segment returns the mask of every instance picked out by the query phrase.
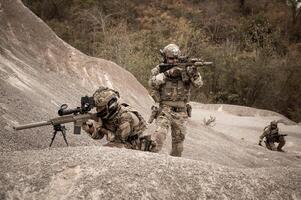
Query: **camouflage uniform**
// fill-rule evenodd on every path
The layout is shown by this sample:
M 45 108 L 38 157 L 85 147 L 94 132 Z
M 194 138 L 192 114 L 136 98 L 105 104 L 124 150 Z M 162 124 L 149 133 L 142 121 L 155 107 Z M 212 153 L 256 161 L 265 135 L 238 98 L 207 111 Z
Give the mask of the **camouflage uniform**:
M 262 141 L 265 137 L 266 139 L 265 144 L 266 142 L 266 147 L 271 150 L 283 151 L 282 148 L 285 144 L 285 140 L 284 136 L 279 135 L 279 130 L 277 126 L 277 122 L 276 121 L 272 121 L 271 124 L 264 128 L 264 132 L 262 134 L 259 138 L 259 144 L 260 146 Z M 276 147 L 274 143 L 276 143 L 275 142 L 280 144 Z
M 186 127 L 188 115 L 187 108 L 190 98 L 191 86 L 200 87 L 204 84 L 203 83 L 200 75 L 195 67 L 188 67 L 186 73 L 190 79 L 185 82 L 183 81 L 180 70 L 175 67 L 160 74 L 160 69 L 158 64 L 151 72 L 151 77 L 149 81 L 149 84 L 151 88 L 151 95 L 155 101 L 155 102 L 159 104 L 159 112 L 156 119 L 156 124 L 157 128 L 152 136 L 152 140 L 155 146 L 152 149 L 153 152 L 159 152 L 162 148 L 164 142 L 168 133 L 169 128 L 171 128 L 172 144 L 172 149 L 170 155 L 180 157 L 183 151 L 183 144 L 186 133 Z M 163 48 L 165 63 L 176 62 L 168 59 L 175 59 L 181 54 L 178 46 L 171 44 Z
M 102 139 L 105 135 L 108 142 L 105 146 L 109 146 L 124 147 L 130 149 L 141 149 L 140 138 L 143 132 L 146 128 L 146 123 L 142 116 L 135 110 L 126 104 L 119 104 L 117 100 L 119 96 L 118 92 L 104 87 L 100 87 L 93 95 L 97 111 L 100 116 L 97 121 L 90 120 L 85 124 L 83 128 L 88 134 L 88 135 L 94 139 Z

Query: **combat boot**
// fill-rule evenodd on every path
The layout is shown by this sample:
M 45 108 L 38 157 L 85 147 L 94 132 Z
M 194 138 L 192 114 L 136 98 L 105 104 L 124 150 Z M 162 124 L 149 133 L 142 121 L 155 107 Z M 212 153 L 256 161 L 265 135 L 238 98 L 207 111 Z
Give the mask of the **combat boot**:
M 155 152 L 154 150 L 156 146 L 156 144 L 152 139 L 151 141 L 151 136 L 149 135 L 145 135 L 147 136 L 143 136 L 139 138 L 140 142 L 140 150 L 145 151 Z
M 286 152 L 284 150 L 277 148 L 277 151 L 282 152 Z

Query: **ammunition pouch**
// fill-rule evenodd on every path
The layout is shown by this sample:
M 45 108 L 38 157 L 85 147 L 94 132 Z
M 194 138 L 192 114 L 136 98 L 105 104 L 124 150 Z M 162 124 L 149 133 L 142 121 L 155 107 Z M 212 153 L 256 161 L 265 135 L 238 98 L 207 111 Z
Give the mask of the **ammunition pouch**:
M 175 112 L 183 112 L 187 113 L 187 104 L 183 101 L 162 101 L 160 105 L 161 110 L 163 107 L 167 107 L 168 110 Z
M 186 70 L 182 70 L 181 73 L 182 81 L 185 83 L 189 82 L 190 78 L 187 73 Z
M 160 102 L 161 100 L 160 96 L 160 92 L 157 90 L 151 90 L 150 94 L 152 98 L 153 98 L 155 102 Z
M 170 110 L 174 112 L 187 112 L 187 108 L 185 107 L 170 107 Z
M 149 117 L 148 123 L 152 123 L 154 119 L 156 119 L 158 117 L 159 113 L 159 108 L 155 106 L 152 106 L 151 109 L 152 110 L 150 118 Z
M 162 85 L 159 91 L 160 93 L 160 100 L 163 101 L 178 102 L 180 101 L 185 102 L 189 102 L 190 98 L 190 94 L 191 90 L 189 82 L 184 82 L 180 76 L 180 79 L 166 79 L 166 83 Z M 185 106 L 184 104 L 183 107 Z
M 161 101 L 160 103 L 160 107 L 166 105 L 166 106 L 175 107 L 184 108 L 186 107 L 186 103 L 183 101 Z

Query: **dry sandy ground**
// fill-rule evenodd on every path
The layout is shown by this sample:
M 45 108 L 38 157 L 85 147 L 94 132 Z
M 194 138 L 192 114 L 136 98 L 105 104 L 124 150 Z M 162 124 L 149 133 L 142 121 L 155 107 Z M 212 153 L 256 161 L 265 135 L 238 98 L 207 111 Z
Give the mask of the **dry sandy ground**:
M 12 129 L 13 125 L 46 120 L 56 116 L 57 109 L 63 103 L 68 103 L 71 107 L 78 106 L 81 95 L 91 95 L 99 85 L 109 86 L 120 91 L 123 102 L 127 102 L 140 111 L 146 119 L 150 115 L 149 109 L 153 102 L 146 91 L 131 74 L 110 61 L 88 57 L 64 42 L 53 33 L 51 29 L 32 13 L 18 0 L 0 0 L 0 124 L 2 128 L 0 132 L 0 199 L 294 199 L 301 199 L 301 127 L 282 116 L 274 112 L 232 105 L 210 105 L 193 103 L 193 116 L 188 123 L 188 131 L 183 158 L 175 158 L 168 155 L 170 148 L 170 137 L 168 137 L 162 153 L 157 154 L 113 148 L 102 147 L 103 142 L 94 141 L 84 134 L 72 135 L 72 125 L 68 125 L 68 138 L 70 147 L 66 147 L 62 138 L 59 134 L 52 148 L 48 148 L 52 131 L 51 126 L 16 132 Z M 264 128 L 270 121 L 281 119 L 285 122 L 279 125 L 281 132 L 288 134 L 284 153 L 273 152 L 257 145 L 258 138 Z M 203 126 L 203 119 L 212 116 L 216 117 L 215 126 Z M 150 125 L 146 133 L 151 133 L 155 125 Z
M 300 168 L 288 167 L 262 167 L 258 169 L 226 167 L 221 165 L 183 158 L 176 158 L 163 154 L 156 154 L 105 147 L 91 146 L 87 147 L 58 148 L 58 149 L 6 153 L 0 157 L 2 161 L 0 175 L 2 196 L 11 199 L 300 199 Z

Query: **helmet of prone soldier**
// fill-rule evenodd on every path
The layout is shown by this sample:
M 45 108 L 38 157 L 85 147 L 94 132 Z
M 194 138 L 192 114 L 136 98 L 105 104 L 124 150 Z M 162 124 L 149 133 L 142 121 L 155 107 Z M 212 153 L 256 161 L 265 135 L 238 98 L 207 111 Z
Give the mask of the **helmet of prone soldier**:
M 270 123 L 271 129 L 276 129 L 277 127 L 277 121 L 273 121 Z
M 109 117 L 113 115 L 112 114 L 116 112 L 118 108 L 118 98 L 120 97 L 118 92 L 112 89 L 105 87 L 102 86 L 97 89 L 93 95 L 94 100 L 95 102 L 95 106 L 99 116 L 100 117 L 104 119 Z
M 179 58 L 181 54 L 181 52 L 178 46 L 174 44 L 170 44 L 166 46 L 165 46 L 162 52 L 165 59 L 170 58 Z

